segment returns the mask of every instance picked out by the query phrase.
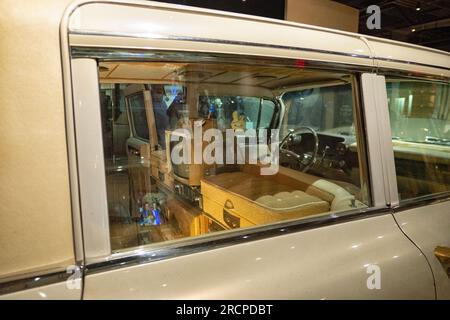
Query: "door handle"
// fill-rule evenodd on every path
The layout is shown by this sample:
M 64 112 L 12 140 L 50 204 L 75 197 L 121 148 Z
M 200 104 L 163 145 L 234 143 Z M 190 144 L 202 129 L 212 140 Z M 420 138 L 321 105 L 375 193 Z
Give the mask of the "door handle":
M 450 263 L 450 249 L 449 247 L 437 246 L 434 251 L 434 253 L 437 259 L 444 265 Z

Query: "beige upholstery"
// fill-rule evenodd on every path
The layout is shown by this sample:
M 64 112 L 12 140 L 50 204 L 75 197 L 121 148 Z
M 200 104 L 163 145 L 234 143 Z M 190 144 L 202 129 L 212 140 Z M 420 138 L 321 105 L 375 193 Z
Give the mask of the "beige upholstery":
M 325 201 L 319 198 L 310 195 L 300 190 L 296 190 L 291 192 L 280 192 L 273 195 L 266 195 L 259 197 L 256 201 L 257 203 L 272 209 L 273 210 L 291 210 L 298 209 L 300 210 L 306 206 L 323 205 Z
M 311 186 L 307 188 L 306 192 L 308 192 L 308 189 L 312 187 L 320 189 L 332 194 L 334 196 L 331 202 L 331 206 L 330 210 L 333 211 L 344 210 L 342 209 L 350 208 L 355 199 L 354 195 L 350 194 L 348 191 L 334 183 L 322 179 L 318 179 L 320 180 L 315 181 Z
M 355 199 L 355 196 L 337 184 L 293 169 L 281 168 L 277 174 L 270 176 L 260 176 L 260 167 L 253 165 L 241 165 L 241 171 L 230 172 L 202 178 L 201 189 L 203 197 L 204 211 L 219 220 L 223 219 L 222 211 L 226 210 L 231 214 L 241 218 L 241 222 L 250 225 L 260 224 L 289 219 L 293 219 L 322 214 L 332 211 L 348 210 L 357 207 L 364 207 L 364 204 Z M 233 206 L 227 207 L 227 203 Z
M 284 211 L 299 210 L 314 207 L 320 208 L 324 211 L 329 211 L 329 206 L 328 202 L 318 197 L 309 194 L 300 190 L 297 190 L 291 186 L 269 179 L 265 176 L 256 176 L 243 172 L 223 173 L 207 180 L 215 183 L 223 188 L 254 201 L 260 205 L 273 210 L 286 210 Z
M 223 207 L 229 202 L 233 204 L 232 208 L 227 210 L 233 214 L 247 221 L 257 224 L 296 218 L 328 212 L 330 208 L 329 202 L 286 184 L 280 183 L 271 179 L 266 176 L 258 176 L 239 171 L 237 172 L 225 173 L 214 176 L 206 177 L 202 179 L 202 189 L 204 210 L 219 219 L 222 212 L 212 208 L 212 201 Z
M 299 190 L 303 191 L 308 195 L 313 196 L 329 203 L 329 211 L 338 211 L 356 207 L 365 207 L 366 205 L 356 199 L 354 193 L 359 195 L 359 189 L 355 186 L 341 182 L 336 181 L 336 183 L 302 172 L 290 168 L 280 167 L 278 173 L 272 176 L 264 176 L 268 183 L 273 185 L 274 183 L 289 186 L 295 190 Z M 240 169 L 243 171 L 255 175 L 260 175 L 260 166 L 256 165 L 245 165 Z M 348 191 L 352 189 L 352 193 Z
M 278 174 L 272 175 L 264 176 L 264 179 L 269 180 L 271 184 L 275 183 L 290 186 L 294 190 L 301 190 L 306 192 L 330 203 L 334 200 L 334 193 L 318 188 L 312 185 L 321 178 L 296 170 L 284 167 L 278 167 Z M 257 165 L 244 165 L 241 167 L 241 171 L 257 176 L 260 176 L 261 172 L 261 166 Z

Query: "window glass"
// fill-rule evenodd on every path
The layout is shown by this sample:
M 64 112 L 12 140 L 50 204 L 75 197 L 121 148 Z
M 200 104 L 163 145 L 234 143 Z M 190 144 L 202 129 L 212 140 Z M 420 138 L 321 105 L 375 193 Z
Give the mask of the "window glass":
M 296 65 L 276 66 L 208 60 L 208 63 L 180 61 L 166 62 L 139 62 L 141 93 L 126 96 L 128 112 L 133 118 L 130 125 L 137 136 L 157 142 L 157 148 L 143 140 L 137 144 L 135 139 L 122 142 L 128 150 L 126 162 L 111 161 L 117 156 L 114 152 L 105 154 L 105 160 L 109 165 L 106 173 L 111 243 L 113 251 L 144 245 L 158 245 L 181 239 L 281 222 L 334 214 L 371 206 L 367 177 L 364 155 L 357 141 L 358 133 L 354 109 L 358 107 L 353 99 L 352 76 L 348 74 L 301 68 Z M 116 80 L 114 71 L 100 79 L 101 88 L 123 86 L 118 93 L 131 92 L 136 88 L 135 62 L 100 62 L 100 67 L 121 71 Z M 112 134 L 104 131 L 104 142 Z M 148 93 L 151 99 L 144 99 Z
M 286 92 L 282 97 L 283 101 L 286 106 L 286 114 L 282 124 L 282 135 L 286 136 L 288 132 L 298 130 L 307 132 L 302 136 L 311 137 L 313 131 L 318 135 L 318 146 L 315 164 L 308 169 L 308 173 L 337 181 L 349 190 L 354 190 L 354 187 L 368 189 L 367 185 L 360 174 L 359 156 L 356 150 L 356 137 L 353 112 L 354 105 L 351 83 L 323 86 L 290 91 Z M 299 169 L 303 167 L 289 155 L 280 157 L 280 164 Z M 313 150 L 313 138 L 306 142 L 298 141 L 291 142 L 293 148 L 302 149 L 307 142 L 309 150 Z M 368 192 L 362 192 L 359 199 L 363 201 L 363 196 Z
M 309 126 L 315 130 L 323 132 L 334 133 L 346 136 L 355 136 L 353 118 L 353 106 L 352 89 L 351 84 L 342 84 L 312 88 L 288 92 L 283 96 L 283 100 L 291 104 L 287 114 L 287 129 L 294 129 L 300 124 L 304 126 Z
M 144 101 L 144 97 L 142 93 L 138 93 L 133 95 L 129 97 L 129 104 L 132 117 L 133 117 L 133 121 L 135 136 L 142 139 L 149 140 L 149 133 L 146 114 L 145 106 Z
M 414 198 L 442 192 L 450 190 L 450 119 L 449 96 L 449 85 L 444 83 L 402 79 L 387 79 L 387 88 L 389 112 L 393 142 L 398 189 L 400 200 Z
M 270 128 L 272 122 L 275 114 L 276 109 L 276 105 L 273 101 L 265 99 L 261 101 L 260 114 L 260 118 L 258 122 L 258 129 L 265 129 Z
M 171 128 L 176 128 L 178 122 L 181 118 L 181 115 L 186 114 L 186 88 L 180 85 L 162 84 L 152 84 L 150 85 L 153 109 L 154 113 L 158 145 L 158 149 L 165 150 L 166 146 L 165 131 Z
M 129 137 L 130 133 L 127 114 L 125 104 L 125 96 L 123 91 L 125 86 L 121 84 L 102 84 L 100 90 L 100 96 L 102 120 L 104 154 L 106 159 L 113 160 L 117 163 L 126 159 L 126 141 Z M 108 162 L 108 168 L 110 165 Z
M 275 113 L 275 106 L 276 102 L 271 100 L 260 97 L 236 96 L 227 95 L 229 96 L 199 96 L 199 114 L 206 119 L 215 119 L 217 122 L 217 127 L 223 130 L 229 128 L 240 119 L 242 119 L 243 123 L 242 129 L 260 129 L 269 128 L 272 119 Z

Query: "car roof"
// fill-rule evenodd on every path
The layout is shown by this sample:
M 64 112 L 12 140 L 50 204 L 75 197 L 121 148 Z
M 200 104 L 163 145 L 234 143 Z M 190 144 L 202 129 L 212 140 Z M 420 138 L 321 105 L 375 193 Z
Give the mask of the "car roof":
M 70 33 L 87 36 L 118 36 L 124 38 L 154 38 L 196 42 L 197 47 L 202 47 L 201 43 L 215 43 L 217 48 L 233 45 L 272 48 L 272 53 L 266 50 L 268 54 L 276 56 L 276 50 L 289 50 L 306 51 L 305 59 L 318 60 L 333 60 L 326 57 L 326 54 L 348 56 L 336 62 L 347 62 L 351 64 L 374 65 L 380 68 L 404 69 L 414 72 L 422 72 L 450 77 L 450 56 L 448 52 L 411 44 L 344 31 L 275 19 L 194 7 L 149 1 L 80 1 L 72 9 L 69 25 Z M 365 58 L 371 61 L 358 60 L 353 58 Z

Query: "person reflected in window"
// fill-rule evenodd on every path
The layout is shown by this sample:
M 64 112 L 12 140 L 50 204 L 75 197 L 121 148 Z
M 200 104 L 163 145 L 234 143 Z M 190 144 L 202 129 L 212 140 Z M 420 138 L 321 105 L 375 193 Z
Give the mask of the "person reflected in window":
M 164 96 L 165 98 L 164 92 L 163 85 L 152 85 L 152 99 L 156 125 L 158 139 L 158 143 L 163 150 L 165 147 L 165 131 L 169 126 L 169 119 L 167 113 L 167 107 L 164 101 Z
M 176 129 L 179 121 L 181 117 L 179 110 L 180 109 L 182 108 L 182 100 L 180 95 L 177 95 L 177 96 L 171 104 L 167 110 L 166 113 L 169 118 L 169 123 L 171 131 L 172 130 Z

